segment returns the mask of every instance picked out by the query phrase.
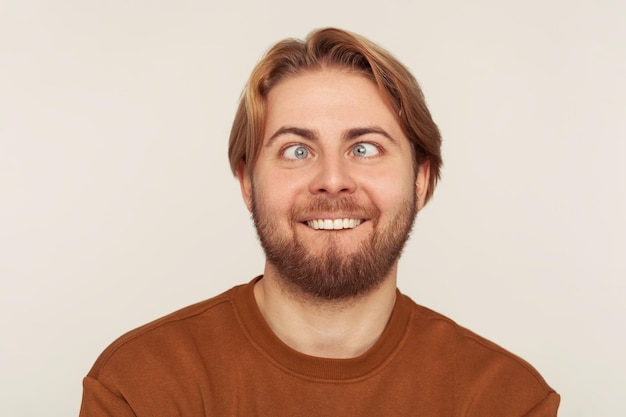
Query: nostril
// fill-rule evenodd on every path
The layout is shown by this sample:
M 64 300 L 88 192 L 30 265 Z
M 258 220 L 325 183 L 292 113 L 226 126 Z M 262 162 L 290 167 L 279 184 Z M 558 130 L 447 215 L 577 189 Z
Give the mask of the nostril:
M 350 193 L 354 191 L 354 187 L 340 187 L 342 188 L 336 187 L 337 188 L 329 187 L 321 187 L 316 190 L 317 193 L 324 194 L 332 195 L 339 194 L 343 194 Z

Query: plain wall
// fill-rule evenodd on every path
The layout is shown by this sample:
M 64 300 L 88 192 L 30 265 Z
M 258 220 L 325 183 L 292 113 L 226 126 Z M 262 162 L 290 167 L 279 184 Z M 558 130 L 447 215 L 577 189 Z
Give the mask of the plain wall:
M 401 263 L 399 285 L 403 292 L 528 360 L 562 396 L 561 416 L 625 416 L 626 326 L 626 259 L 626 115 L 626 3 L 622 1 L 389 1 L 377 2 L 322 0 L 305 3 L 286 1 L 153 1 L 3 0 L 0 6 L 0 369 L 0 416 L 78 415 L 83 378 L 101 351 L 123 332 L 251 279 L 263 270 L 263 258 L 251 222 L 227 163 L 227 140 L 238 97 L 254 64 L 271 44 L 285 37 L 304 37 L 312 28 L 336 26 L 360 33 L 390 50 L 415 73 L 443 135 L 444 171 L 433 200 L 422 212 Z

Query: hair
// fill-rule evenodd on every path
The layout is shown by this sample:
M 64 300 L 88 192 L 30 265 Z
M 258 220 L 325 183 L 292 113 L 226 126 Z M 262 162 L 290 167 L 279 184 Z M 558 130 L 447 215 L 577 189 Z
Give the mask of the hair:
M 292 77 L 306 71 L 334 67 L 343 68 L 361 73 L 371 79 L 395 112 L 397 120 L 403 132 L 412 144 L 415 161 L 415 169 L 427 160 L 430 164 L 429 185 L 425 200 L 429 200 L 439 179 L 442 164 L 441 151 L 441 135 L 429 112 L 422 92 L 416 80 L 406 67 L 384 49 L 359 35 L 335 28 L 327 28 L 311 32 L 305 40 L 286 39 L 275 44 L 256 65 L 242 94 L 231 130 L 228 153 L 231 169 L 236 176 L 241 162 L 250 173 L 262 146 L 265 125 L 267 96 L 271 89 L 282 80 Z

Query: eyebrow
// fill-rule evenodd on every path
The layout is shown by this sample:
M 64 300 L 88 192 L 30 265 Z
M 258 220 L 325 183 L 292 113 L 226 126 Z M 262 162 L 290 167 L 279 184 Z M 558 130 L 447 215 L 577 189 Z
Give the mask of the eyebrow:
M 292 134 L 303 138 L 312 141 L 316 140 L 319 136 L 317 132 L 313 130 L 295 127 L 289 126 L 283 126 L 276 131 L 268 140 L 265 146 L 269 147 L 279 136 L 287 134 Z
M 347 141 L 348 140 L 352 140 L 368 134 L 377 134 L 382 136 L 394 143 L 397 141 L 388 133 L 383 128 L 376 126 L 371 126 L 369 127 L 354 128 L 346 131 L 343 135 L 343 139 Z
M 283 126 L 276 131 L 268 140 L 265 146 L 270 146 L 280 135 L 291 134 L 302 137 L 304 139 L 314 141 L 319 138 L 318 132 L 314 130 L 289 126 Z M 345 141 L 353 140 L 368 134 L 377 134 L 382 136 L 396 144 L 396 140 L 382 128 L 377 126 L 370 126 L 368 127 L 363 127 L 348 129 L 342 135 L 342 139 Z

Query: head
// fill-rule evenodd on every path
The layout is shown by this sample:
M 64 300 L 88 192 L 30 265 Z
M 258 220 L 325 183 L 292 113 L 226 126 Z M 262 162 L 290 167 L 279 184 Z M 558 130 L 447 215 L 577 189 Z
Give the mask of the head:
M 265 126 L 268 94 L 279 82 L 311 70 L 327 68 L 342 68 L 361 73 L 373 81 L 393 110 L 399 124 L 412 146 L 415 172 L 425 162 L 429 168 L 429 181 L 425 202 L 431 198 L 440 173 L 442 163 L 441 152 L 441 137 L 437 126 L 433 121 L 418 83 L 408 70 L 387 51 L 359 35 L 333 28 L 313 31 L 305 40 L 288 39 L 275 44 L 254 69 L 243 93 L 232 127 L 228 150 L 231 169 L 236 176 L 241 169 L 251 173 L 262 145 Z
M 417 212 L 428 200 L 437 181 L 441 164 L 439 132 L 429 113 L 418 85 L 408 71 L 386 51 L 359 36 L 335 29 L 324 29 L 313 33 L 304 41 L 286 40 L 274 46 L 255 68 L 245 90 L 233 124 L 229 147 L 231 167 L 240 180 L 243 196 L 252 214 L 266 257 L 266 275 L 276 276 L 292 292 L 317 300 L 347 300 L 370 293 L 395 274 L 398 259 L 412 227 Z

